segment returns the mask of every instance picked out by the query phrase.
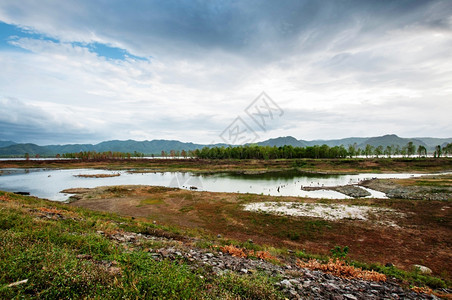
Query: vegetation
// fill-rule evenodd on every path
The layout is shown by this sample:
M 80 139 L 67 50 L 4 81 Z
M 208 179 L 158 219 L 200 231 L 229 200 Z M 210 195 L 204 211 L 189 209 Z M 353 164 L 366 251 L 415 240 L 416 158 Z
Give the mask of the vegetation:
M 383 145 L 373 146 L 367 143 L 363 149 L 359 148 L 356 143 L 347 146 L 347 148 L 342 145 L 338 146 L 318 145 L 302 147 L 289 145 L 279 146 L 246 145 L 237 146 L 205 147 L 201 149 L 187 150 L 173 150 L 160 152 L 160 157 L 167 158 L 185 158 L 189 157 L 193 158 L 210 159 L 288 159 L 301 158 L 324 159 L 352 158 L 360 156 L 371 157 L 379 157 L 384 156 L 388 157 L 395 156 L 411 157 L 416 154 L 420 157 L 426 157 L 428 154 L 427 148 L 421 144 L 417 147 L 411 141 L 401 148 L 399 145 L 389 145 L 384 148 Z M 65 152 L 62 154 L 56 154 L 57 158 L 61 157 L 69 159 L 78 159 L 86 161 L 91 160 L 98 161 L 116 159 L 121 159 L 140 158 L 145 156 L 143 153 L 135 151 L 133 153 L 129 152 L 111 151 L 97 152 L 93 150 L 88 151 L 72 152 Z M 433 153 L 433 157 L 440 157 L 446 155 L 452 155 L 452 142 L 443 147 L 437 145 Z M 25 152 L 24 157 L 28 160 L 30 156 L 29 152 Z M 41 157 L 37 153 L 36 158 Z M 153 153 L 151 156 L 156 157 Z
M 120 159 L 131 159 L 131 157 L 144 157 L 144 154 L 135 151 L 134 153 L 125 152 L 116 152 L 108 151 L 104 152 L 88 151 L 80 151 L 82 152 L 70 153 L 65 153 L 61 156 L 64 158 L 71 159 L 79 159 L 84 161 L 89 160 L 95 160 L 99 161 L 103 160 Z M 56 158 L 60 157 L 59 153 Z
M 124 230 L 139 232 L 152 229 L 163 231 L 167 229 L 145 221 L 139 221 L 108 214 L 94 212 L 47 201 L 0 192 L 0 299 L 14 299 L 35 297 L 47 299 L 102 298 L 110 299 L 155 298 L 176 299 L 230 298 L 265 299 L 278 298 L 279 294 L 273 285 L 274 279 L 258 274 L 246 276 L 239 276 L 232 274 L 221 276 L 212 276 L 208 271 L 201 268 L 193 270 L 183 261 L 155 261 L 144 247 L 131 248 L 126 245 L 116 243 L 104 235 L 97 234 L 99 230 L 112 233 Z M 146 247 L 153 247 L 149 242 Z
M 97 212 L 39 199 L 0 192 L 0 298 L 27 298 L 31 297 L 64 299 L 71 298 L 183 298 L 188 299 L 211 298 L 249 298 L 260 299 L 277 298 L 279 295 L 273 284 L 276 279 L 260 273 L 243 276 L 228 274 L 221 276 L 214 276 L 203 268 L 193 268 L 184 259 L 172 261 L 167 260 L 155 261 L 146 249 L 161 247 L 160 241 L 148 241 L 133 247 L 118 243 L 97 232 L 101 231 L 111 234 L 124 231 L 139 233 L 157 233 L 173 237 L 185 235 L 181 229 L 176 227 L 172 228 L 156 225 L 149 221 Z M 287 256 L 287 249 L 264 246 L 251 242 L 239 242 L 225 238 L 212 242 L 196 231 L 189 231 L 198 237 L 197 245 L 210 248 L 241 257 L 263 259 L 278 264 L 282 254 Z M 395 277 L 417 285 L 427 285 L 431 287 L 447 287 L 448 283 L 439 278 L 420 274 L 415 271 L 402 271 L 394 267 L 387 267 L 348 261 L 347 265 L 335 262 L 334 269 L 344 275 L 351 274 L 355 276 L 381 275 L 361 271 L 356 269 L 376 271 L 389 277 Z M 246 215 L 260 229 L 273 222 L 289 223 L 287 218 L 264 215 L 247 214 L 242 212 L 239 218 L 247 223 Z M 335 247 L 332 252 L 333 256 L 345 258 L 349 251 L 348 247 Z M 159 205 L 160 200 L 146 198 L 143 204 L 153 206 Z M 107 191 L 118 195 L 127 191 L 114 186 Z M 317 229 L 309 227 L 305 230 L 312 230 L 324 241 L 324 237 Z M 340 232 L 350 232 L 345 223 L 340 228 Z M 302 254 L 299 258 L 312 258 L 312 255 Z M 212 210 L 218 223 L 217 208 Z M 278 223 L 271 227 L 266 227 L 266 231 L 278 227 Z M 290 227 L 294 228 L 294 224 L 290 223 Z M 223 245 L 215 248 L 215 244 Z M 209 206 L 203 205 L 209 211 Z M 230 203 L 231 208 L 236 206 Z
M 334 159 L 350 157 L 364 156 L 369 157 L 374 156 L 378 158 L 383 155 L 390 157 L 393 155 L 400 155 L 409 157 L 414 156 L 416 152 L 416 148 L 413 142 L 409 142 L 406 146 L 401 148 L 397 146 L 387 146 L 385 150 L 382 145 L 375 147 L 369 144 L 363 149 L 359 148 L 355 145 L 351 145 L 346 149 L 343 145 L 330 147 L 326 145 L 301 147 L 295 147 L 288 145 L 278 147 L 250 145 L 231 147 L 206 147 L 189 152 L 189 156 L 205 159 L 262 159 L 266 160 L 271 159 L 297 159 L 301 158 L 322 159 Z M 452 154 L 452 142 L 442 149 L 438 145 L 435 151 L 435 157 L 439 157 L 443 154 Z M 427 155 L 427 149 L 421 145 L 417 148 L 417 153 L 419 157 Z

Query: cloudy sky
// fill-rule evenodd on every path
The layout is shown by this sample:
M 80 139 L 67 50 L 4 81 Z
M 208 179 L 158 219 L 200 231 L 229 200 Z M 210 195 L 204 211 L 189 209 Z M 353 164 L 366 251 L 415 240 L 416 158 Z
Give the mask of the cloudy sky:
M 383 0 L 379 1 L 348 0 L 322 1 L 170 1 L 93 1 L 1 0 L 0 5 L 0 139 L 40 144 L 91 143 L 114 139 L 174 139 L 199 143 L 223 142 L 225 129 L 246 128 L 261 140 L 288 135 L 307 140 L 379 135 L 394 133 L 404 137 L 452 137 L 452 1 Z M 260 110 L 261 116 L 246 113 L 250 105 Z M 268 97 L 264 100 L 257 98 L 263 91 Z M 260 126 L 255 120 L 264 120 L 266 126 Z M 266 110 L 263 102 L 274 108 Z

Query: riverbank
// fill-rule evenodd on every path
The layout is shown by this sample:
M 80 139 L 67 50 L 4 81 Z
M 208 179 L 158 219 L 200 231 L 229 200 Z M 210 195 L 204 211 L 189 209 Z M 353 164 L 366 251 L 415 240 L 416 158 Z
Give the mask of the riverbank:
M 433 270 L 434 274 L 450 280 L 452 265 L 452 249 L 450 245 L 450 237 L 452 233 L 449 206 L 442 201 L 416 201 L 415 206 L 411 200 L 397 199 L 355 199 L 337 200 L 313 199 L 294 197 L 278 197 L 250 194 L 199 192 L 160 187 L 142 186 L 119 186 L 90 189 L 64 191 L 70 193 L 78 193 L 71 205 L 101 211 L 116 213 L 126 216 L 145 217 L 167 225 L 203 232 L 213 236 L 220 234 L 230 239 L 245 242 L 250 239 L 259 244 L 328 256 L 330 250 L 336 246 L 348 246 L 350 259 L 368 263 L 391 264 L 408 271 L 412 269 L 414 264 L 424 264 Z M 342 208 L 334 206 L 343 205 L 352 208 L 367 207 L 371 209 L 371 213 L 366 213 L 365 220 L 349 217 L 333 220 L 328 216 L 323 218 L 318 216 L 292 217 L 288 215 L 244 211 L 244 205 L 251 203 L 266 203 L 268 202 L 310 204 L 314 212 L 316 206 L 327 206 L 340 212 Z M 376 213 L 380 209 L 382 213 Z
M 452 175 L 436 175 L 424 176 L 416 178 L 402 179 L 376 179 L 366 180 L 360 183 L 360 185 L 385 193 L 390 198 L 394 198 L 416 200 L 452 201 Z
M 318 298 L 375 299 L 387 298 L 422 299 L 434 299 L 432 295 L 421 292 L 432 292 L 427 288 L 409 289 L 410 285 L 420 285 L 429 284 L 437 289 L 434 293 L 443 296 L 451 291 L 444 288 L 444 281 L 414 272 L 403 272 L 392 266 L 373 266 L 379 273 L 365 271 L 338 263 L 325 264 L 308 262 L 307 258 L 313 258 L 302 251 L 264 246 L 254 241 L 239 242 L 222 235 L 212 236 L 202 231 L 166 226 L 153 218 L 140 218 L 120 217 L 115 214 L 98 212 L 34 198 L 0 192 L 0 250 L 0 298 L 27 297 L 56 298 L 95 298 L 100 297 L 108 299 L 127 298 L 230 299 L 242 298 L 253 299 L 314 299 Z M 366 269 L 372 266 L 362 264 Z M 109 191 L 119 193 L 119 189 Z

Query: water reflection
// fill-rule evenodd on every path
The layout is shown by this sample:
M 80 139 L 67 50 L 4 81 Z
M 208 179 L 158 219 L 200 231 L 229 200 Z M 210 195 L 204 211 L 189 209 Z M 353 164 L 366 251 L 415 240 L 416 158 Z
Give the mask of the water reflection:
M 368 173 L 344 175 L 330 175 L 289 172 L 279 172 L 259 174 L 222 173 L 216 174 L 195 174 L 187 172 L 142 172 L 115 171 L 92 169 L 74 169 L 70 170 L 48 169 L 1 169 L 0 174 L 0 189 L 12 192 L 28 192 L 32 195 L 58 201 L 65 201 L 70 195 L 59 193 L 66 188 L 91 188 L 99 186 L 120 185 L 144 185 L 165 186 L 202 191 L 248 193 L 279 196 L 296 196 L 318 198 L 345 199 L 350 197 L 335 191 L 320 189 L 324 187 L 330 187 L 351 184 L 355 185 L 363 180 L 373 178 L 405 178 L 423 175 L 406 173 L 400 174 L 376 174 Z M 78 177 L 74 175 L 115 174 L 121 174 L 115 177 L 91 178 Z M 370 191 L 373 197 L 383 198 L 385 194 L 366 189 Z M 321 190 L 307 191 L 303 190 L 302 187 L 317 187 Z

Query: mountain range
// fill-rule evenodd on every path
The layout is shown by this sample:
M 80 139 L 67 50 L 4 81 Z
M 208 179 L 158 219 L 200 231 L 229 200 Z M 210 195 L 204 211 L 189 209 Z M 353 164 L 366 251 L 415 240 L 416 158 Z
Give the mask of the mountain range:
M 229 146 L 226 144 L 198 144 L 182 142 L 174 140 L 158 140 L 144 141 L 126 140 L 124 141 L 116 140 L 106 141 L 97 144 L 77 144 L 55 145 L 40 146 L 32 143 L 16 143 L 12 141 L 0 141 L 0 156 L 22 156 L 27 153 L 30 155 L 52 156 L 58 154 L 86 151 L 92 151 L 101 152 L 108 151 L 127 152 L 132 153 L 136 151 L 142 153 L 149 155 L 153 154 L 160 155 L 162 150 L 168 152 L 171 150 L 179 151 L 200 149 L 204 147 L 225 146 Z M 375 147 L 381 145 L 384 147 L 392 145 L 403 147 L 409 142 L 413 142 L 416 146 L 421 145 L 425 146 L 429 150 L 433 150 L 435 146 L 439 145 L 444 146 L 452 142 L 452 138 L 433 138 L 429 137 L 417 138 L 402 138 L 394 134 L 375 137 L 351 137 L 342 139 L 324 140 L 315 140 L 309 141 L 303 140 L 299 140 L 291 136 L 281 137 L 269 139 L 255 144 L 265 146 L 279 146 L 290 145 L 296 147 L 302 147 L 327 144 L 330 147 L 343 145 L 346 147 L 354 144 L 363 149 L 368 144 Z

